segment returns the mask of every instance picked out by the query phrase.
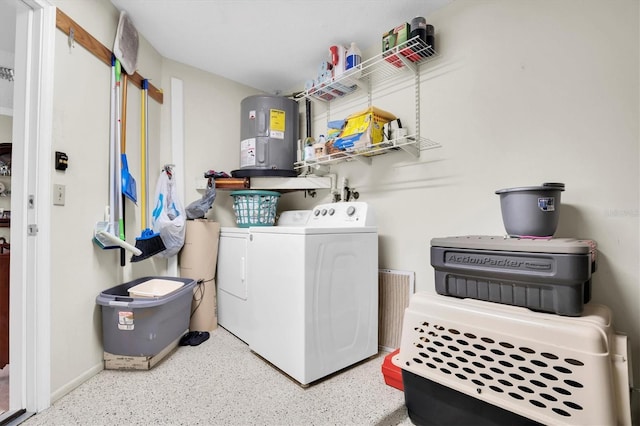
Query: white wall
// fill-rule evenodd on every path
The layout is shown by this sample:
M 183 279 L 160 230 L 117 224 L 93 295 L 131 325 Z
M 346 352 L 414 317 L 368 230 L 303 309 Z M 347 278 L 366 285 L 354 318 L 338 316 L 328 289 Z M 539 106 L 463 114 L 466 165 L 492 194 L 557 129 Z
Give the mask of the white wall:
M 52 399 L 56 399 L 102 369 L 102 324 L 95 298 L 102 291 L 143 274 L 162 274 L 167 261 L 148 260 L 133 268 L 128 261 L 125 268 L 120 267 L 119 250 L 102 250 L 91 241 L 96 222 L 103 220 L 103 212 L 108 203 L 109 176 L 110 68 L 77 43 L 69 48 L 67 37 L 60 31 L 56 31 L 53 130 L 53 149 L 67 153 L 70 167 L 64 172 L 52 170 L 51 183 L 66 185 L 66 205 L 52 207 L 51 287 L 51 381 Z M 56 1 L 55 5 L 108 48 L 113 46 L 119 14 L 107 0 L 93 0 L 88 2 Z M 139 90 L 129 83 L 127 134 L 128 157 L 134 173 L 139 172 Z M 161 56 L 142 39 L 139 54 L 139 73 L 159 83 L 161 74 Z M 140 233 L 137 208 L 127 201 L 127 240 L 134 244 L 134 237 Z M 159 109 L 152 100 L 150 118 L 153 133 L 158 135 L 160 126 Z M 157 159 L 158 143 L 149 148 Z
M 196 190 L 196 180 L 203 180 L 204 172 L 209 170 L 224 171 L 228 173 L 239 168 L 240 147 L 240 103 L 245 97 L 260 93 L 256 90 L 220 77 L 177 62 L 165 59 L 163 63 L 163 87 L 169 88 L 171 77 L 182 79 L 183 89 L 184 115 L 184 189 L 185 206 L 192 202 L 201 198 L 204 192 Z M 208 215 L 230 225 L 234 223 L 230 197 L 226 191 L 219 191 L 212 209 Z M 169 124 L 171 119 L 169 105 L 171 101 L 170 90 L 164 90 L 167 107 L 163 109 L 163 139 L 166 143 L 165 160 L 170 158 L 169 141 L 171 133 Z
M 436 27 L 436 46 L 441 58 L 423 67 L 421 77 L 421 135 L 442 144 L 441 149 L 424 151 L 417 162 L 401 152 L 374 158 L 372 167 L 353 162 L 332 168 L 360 192 L 360 200 L 371 202 L 377 214 L 380 234 L 380 267 L 416 271 L 417 290 L 434 293 L 434 275 L 429 256 L 430 239 L 436 237 L 473 234 L 504 235 L 497 189 L 540 184 L 551 181 L 566 183 L 566 190 L 562 195 L 562 213 L 556 237 L 591 238 L 598 242 L 598 269 L 593 278 L 593 302 L 612 307 L 616 329 L 630 335 L 635 367 L 635 382 L 640 381 L 640 360 L 639 193 L 639 13 L 637 0 L 595 1 L 459 0 L 427 19 Z M 393 112 L 412 127 L 411 90 L 402 92 L 403 99 L 374 96 L 374 105 Z M 302 193 L 284 196 L 280 209 L 299 208 L 328 200 L 326 191 L 318 191 L 320 199 L 304 198 Z M 320 114 L 314 124 L 314 136 L 322 133 L 326 115 Z M 335 107 L 331 105 L 331 119 L 339 118 Z

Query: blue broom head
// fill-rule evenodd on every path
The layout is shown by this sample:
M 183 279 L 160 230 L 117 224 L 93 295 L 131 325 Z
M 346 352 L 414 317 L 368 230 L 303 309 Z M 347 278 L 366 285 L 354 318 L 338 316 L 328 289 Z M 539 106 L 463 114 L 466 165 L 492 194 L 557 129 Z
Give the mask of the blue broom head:
M 136 240 L 145 240 L 160 237 L 160 233 L 154 233 L 152 229 L 148 228 L 147 228 L 142 231 L 141 236 L 136 238 Z

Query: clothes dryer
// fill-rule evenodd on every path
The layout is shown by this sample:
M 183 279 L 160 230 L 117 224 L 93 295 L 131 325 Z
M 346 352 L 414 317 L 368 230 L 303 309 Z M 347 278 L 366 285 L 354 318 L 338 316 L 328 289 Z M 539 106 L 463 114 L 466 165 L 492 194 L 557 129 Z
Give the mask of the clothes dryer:
M 249 235 L 249 228 L 222 227 L 220 233 L 217 267 L 217 308 L 218 324 L 246 343 L 249 341 L 250 326 L 249 321 L 250 314 L 248 301 L 249 293 L 246 274 L 247 256 L 247 246 Z
M 247 274 L 249 269 L 258 267 L 250 262 L 248 250 L 248 244 L 252 228 L 222 227 L 220 233 L 217 269 L 217 306 L 218 324 L 246 343 L 250 343 L 254 320 L 249 301 L 252 296 L 251 284 Z M 305 225 L 311 213 L 310 209 L 282 212 L 277 223 L 282 226 L 296 227 Z M 255 253 L 255 257 L 261 257 L 260 253 Z

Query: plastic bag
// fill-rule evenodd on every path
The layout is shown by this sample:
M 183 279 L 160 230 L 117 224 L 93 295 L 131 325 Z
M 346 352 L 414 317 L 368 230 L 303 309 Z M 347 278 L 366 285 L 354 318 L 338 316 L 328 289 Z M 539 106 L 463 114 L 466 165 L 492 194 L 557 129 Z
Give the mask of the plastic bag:
M 152 229 L 159 234 L 167 250 L 158 253 L 158 256 L 168 258 L 178 253 L 184 244 L 186 229 L 186 216 L 177 192 L 177 186 L 174 175 L 169 171 L 163 170 L 158 180 L 156 187 L 155 206 L 152 212 Z
M 198 200 L 191 202 L 186 208 L 186 215 L 189 220 L 195 219 L 204 218 L 209 209 L 211 208 L 216 196 L 215 184 L 208 187 L 204 195 Z

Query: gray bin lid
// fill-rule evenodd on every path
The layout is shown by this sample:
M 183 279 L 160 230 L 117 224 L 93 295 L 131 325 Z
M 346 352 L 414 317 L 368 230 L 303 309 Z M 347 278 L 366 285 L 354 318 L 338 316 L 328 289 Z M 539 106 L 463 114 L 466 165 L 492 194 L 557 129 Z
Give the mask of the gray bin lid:
M 497 194 L 504 194 L 514 192 L 527 192 L 564 191 L 565 187 L 564 183 L 549 182 L 551 183 L 544 183 L 540 186 L 531 186 L 523 187 L 509 188 L 501 189 L 494 192 Z
M 544 253 L 581 254 L 595 254 L 596 245 L 595 241 L 587 239 L 564 238 L 536 239 L 518 238 L 499 236 L 460 236 L 437 238 L 431 239 L 431 246 L 450 248 L 459 248 L 485 250 L 527 252 Z

